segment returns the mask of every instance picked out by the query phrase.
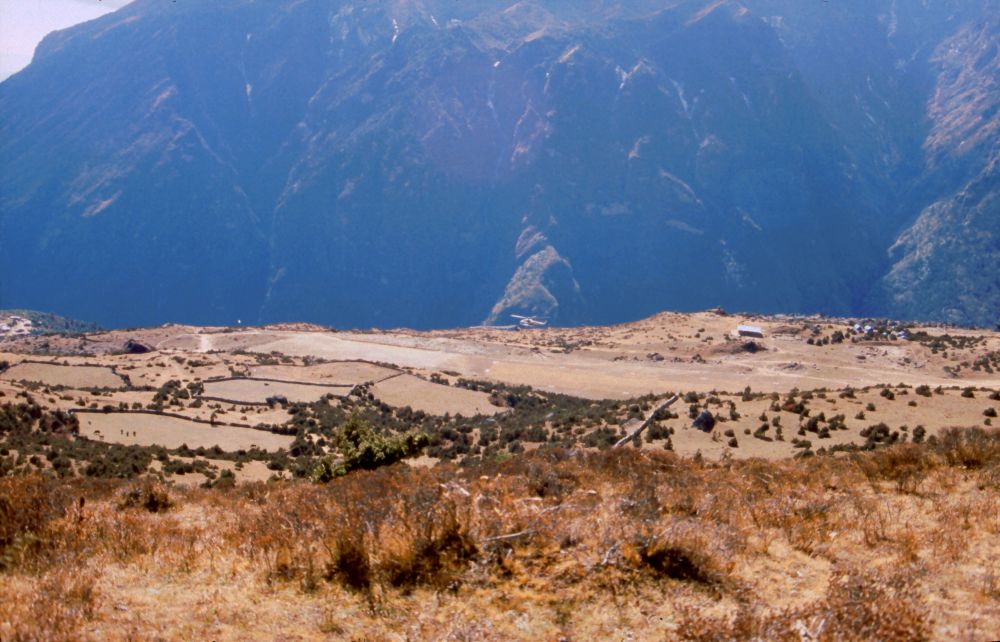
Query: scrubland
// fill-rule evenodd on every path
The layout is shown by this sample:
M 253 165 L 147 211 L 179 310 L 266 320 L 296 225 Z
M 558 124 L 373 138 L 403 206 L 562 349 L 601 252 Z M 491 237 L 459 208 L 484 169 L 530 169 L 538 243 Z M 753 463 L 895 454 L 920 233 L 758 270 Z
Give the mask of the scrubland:
M 1000 363 L 1000 333 L 884 322 L 859 333 L 854 320 L 738 317 L 716 312 L 668 314 L 621 326 L 513 332 L 479 328 L 442 331 L 341 332 L 301 325 L 233 329 L 174 326 L 78 336 L 57 335 L 5 341 L 0 356 L 0 640 L 1000 640 Z M 732 334 L 736 322 L 761 324 L 766 338 L 749 341 Z M 649 418 L 646 430 L 620 448 L 613 445 Z M 134 338 L 153 350 L 139 355 L 123 349 Z M 212 398 L 219 386 L 254 395 Z M 286 393 L 310 383 L 305 401 Z M 675 394 L 673 407 L 654 410 Z
M 597 452 L 545 449 L 499 461 L 421 469 L 401 465 L 353 473 L 323 485 L 299 481 L 220 485 L 212 489 L 169 487 L 152 480 L 70 482 L 30 475 L 0 479 L 0 636 L 5 640 L 244 639 L 653 640 L 779 639 L 798 640 L 995 639 L 1000 633 L 1000 435 L 993 429 L 946 430 L 924 444 L 900 444 L 873 451 L 795 460 L 707 461 L 628 447 Z

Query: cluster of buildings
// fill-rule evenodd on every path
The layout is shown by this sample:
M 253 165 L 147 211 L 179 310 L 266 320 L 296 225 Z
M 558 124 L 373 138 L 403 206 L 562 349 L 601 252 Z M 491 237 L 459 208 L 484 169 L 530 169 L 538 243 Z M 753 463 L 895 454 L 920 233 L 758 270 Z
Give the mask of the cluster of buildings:
M 33 324 L 31 320 L 18 315 L 11 315 L 6 320 L 0 321 L 0 337 L 26 336 L 31 334 Z
M 909 332 L 905 327 L 891 326 L 882 326 L 877 328 L 870 324 L 866 324 L 856 323 L 853 327 L 855 334 L 862 334 L 867 337 L 871 337 L 879 335 L 887 337 L 891 336 L 903 340 L 909 340 Z

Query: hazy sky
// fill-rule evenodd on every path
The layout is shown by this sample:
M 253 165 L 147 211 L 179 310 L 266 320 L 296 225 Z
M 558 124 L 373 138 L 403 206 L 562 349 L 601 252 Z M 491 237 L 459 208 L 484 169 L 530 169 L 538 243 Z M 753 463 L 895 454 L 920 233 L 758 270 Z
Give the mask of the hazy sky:
M 28 65 L 32 57 L 35 48 L 44 36 L 50 32 L 93 19 L 127 4 L 131 0 L 0 0 L 0 81 Z

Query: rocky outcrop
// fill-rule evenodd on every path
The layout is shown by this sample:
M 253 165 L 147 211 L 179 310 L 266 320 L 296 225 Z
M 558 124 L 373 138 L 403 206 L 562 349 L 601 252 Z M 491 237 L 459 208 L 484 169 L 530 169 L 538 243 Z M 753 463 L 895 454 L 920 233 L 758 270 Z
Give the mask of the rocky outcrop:
M 573 277 L 572 266 L 550 245 L 546 245 L 532 254 L 521 264 L 508 284 L 502 297 L 493 308 L 485 324 L 507 323 L 509 315 L 514 313 L 545 318 L 554 323 L 561 321 L 560 312 L 568 306 L 579 305 L 581 298 L 580 286 Z
M 125 343 L 123 347 L 123 351 L 128 354 L 144 354 L 155 351 L 154 347 L 142 342 L 130 338 Z

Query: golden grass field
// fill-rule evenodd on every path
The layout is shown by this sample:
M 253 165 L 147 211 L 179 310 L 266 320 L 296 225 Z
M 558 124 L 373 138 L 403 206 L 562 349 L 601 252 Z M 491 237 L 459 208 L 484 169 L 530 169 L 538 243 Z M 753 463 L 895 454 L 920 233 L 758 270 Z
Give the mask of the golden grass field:
M 227 399 L 245 403 L 263 403 L 270 397 L 279 395 L 285 397 L 291 402 L 305 402 L 316 401 L 326 395 L 343 396 L 350 392 L 352 385 L 320 385 L 271 380 L 253 379 L 229 379 L 218 381 L 211 381 L 204 383 L 204 397 Z
M 959 437 L 946 447 L 904 446 L 847 459 L 701 464 L 670 454 L 630 450 L 571 455 L 539 452 L 503 463 L 463 468 L 412 469 L 404 466 L 353 474 L 324 486 L 305 484 L 258 484 L 209 490 L 142 483 L 68 483 L 29 477 L 0 479 L 0 537 L 6 563 L 0 581 L 0 633 L 5 639 L 420 640 L 744 640 L 991 640 L 1000 630 L 1000 439 L 989 442 Z
M 169 416 L 161 416 L 142 413 L 80 413 L 80 434 L 88 438 L 128 445 L 152 446 L 157 445 L 169 448 L 178 448 L 184 444 L 191 448 L 220 446 L 227 450 L 246 450 L 255 446 L 260 449 L 273 451 L 288 447 L 292 441 L 291 437 L 254 429 L 223 425 L 212 426 Z
M 71 388 L 98 388 L 119 389 L 124 387 L 124 383 L 121 377 L 115 374 L 109 367 L 80 365 L 68 366 L 68 365 L 31 362 L 24 362 L 16 364 L 0 375 L 5 379 L 13 381 L 22 380 L 40 383 L 51 386 L 63 386 Z
M 436 384 L 412 375 L 405 374 L 385 379 L 375 384 L 371 389 L 377 398 L 392 406 L 409 406 L 414 409 L 437 415 L 452 414 L 459 414 L 467 416 L 478 415 L 492 415 L 504 410 L 491 404 L 488 395 L 484 393 Z
M 0 640 L 1000 640 L 1000 333 L 982 330 L 909 325 L 912 340 L 851 333 L 855 320 L 704 313 L 664 314 L 617 326 L 508 332 L 489 328 L 336 332 L 303 324 L 233 329 L 170 325 L 150 329 L 6 340 L 0 351 L 0 430 Z M 412 428 L 432 437 L 423 456 L 377 470 L 352 472 L 323 485 L 307 481 L 317 460 L 338 456 L 337 431 L 347 417 L 359 417 L 388 438 Z M 608 448 L 673 393 L 680 399 L 624 448 Z M 718 421 L 711 433 L 694 429 L 692 417 L 706 411 Z M 735 337 L 740 322 L 762 326 L 764 339 Z M 149 354 L 121 354 L 128 338 L 155 347 Z M 276 393 L 289 397 L 289 407 L 253 405 Z M 20 363 L 26 359 L 55 360 L 57 365 Z M 319 399 L 330 390 L 344 390 L 343 397 Z M 156 413 L 216 422 L 214 426 Z

